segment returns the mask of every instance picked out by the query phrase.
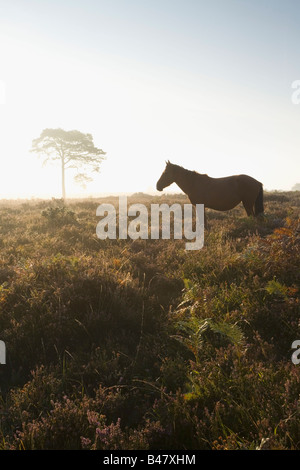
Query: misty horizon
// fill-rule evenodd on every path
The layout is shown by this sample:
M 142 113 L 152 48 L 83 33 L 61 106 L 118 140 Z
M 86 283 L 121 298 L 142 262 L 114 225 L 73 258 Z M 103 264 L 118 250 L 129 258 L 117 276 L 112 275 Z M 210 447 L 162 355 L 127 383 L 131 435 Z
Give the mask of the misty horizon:
M 0 23 L 1 58 L 0 87 L 0 153 L 3 163 L 0 179 L 0 198 L 61 197 L 60 166 L 51 165 L 43 166 L 43 160 L 30 153 L 32 142 L 46 128 L 74 129 L 92 134 L 96 146 L 106 151 L 107 159 L 101 165 L 101 171 L 84 189 L 74 184 L 71 173 L 66 176 L 67 195 L 71 197 L 123 192 L 146 192 L 153 188 L 167 160 L 215 178 L 237 174 L 248 174 L 262 182 L 266 190 L 289 190 L 299 182 L 300 114 L 297 86 L 300 76 L 296 59 L 299 30 L 296 19 L 300 13 L 300 4 L 294 0 L 285 2 L 218 0 L 180 3 L 131 1 L 126 5 L 119 0 L 94 2 L 79 0 L 72 4 L 66 1 L 14 1 L 2 3 Z M 175 184 L 169 190 L 177 191 Z

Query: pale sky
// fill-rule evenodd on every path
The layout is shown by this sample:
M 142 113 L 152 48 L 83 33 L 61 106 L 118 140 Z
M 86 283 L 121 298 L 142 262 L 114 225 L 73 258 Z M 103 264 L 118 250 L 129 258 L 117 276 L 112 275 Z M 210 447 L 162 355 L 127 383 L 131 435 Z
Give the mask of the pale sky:
M 267 190 L 289 190 L 300 181 L 300 106 L 292 102 L 292 83 L 300 78 L 300 2 L 296 0 L 54 0 L 0 0 L 0 198 L 31 197 L 61 197 L 60 169 L 57 163 L 43 167 L 42 161 L 29 152 L 32 140 L 45 128 L 75 129 L 92 134 L 96 146 L 107 152 L 107 157 L 94 181 L 85 190 L 74 184 L 70 173 L 66 182 L 67 195 L 83 197 L 103 193 L 153 191 L 167 160 L 214 177 L 245 173 L 259 179 Z M 169 191 L 180 191 L 176 185 L 171 185 Z

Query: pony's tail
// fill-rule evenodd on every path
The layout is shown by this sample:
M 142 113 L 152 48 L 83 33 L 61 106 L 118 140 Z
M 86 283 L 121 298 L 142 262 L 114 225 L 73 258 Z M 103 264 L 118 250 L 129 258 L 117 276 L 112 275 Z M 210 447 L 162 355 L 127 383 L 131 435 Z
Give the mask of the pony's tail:
M 264 210 L 263 197 L 263 186 L 261 185 L 259 192 L 259 193 L 255 202 L 255 216 L 257 216 L 261 214 L 263 214 Z

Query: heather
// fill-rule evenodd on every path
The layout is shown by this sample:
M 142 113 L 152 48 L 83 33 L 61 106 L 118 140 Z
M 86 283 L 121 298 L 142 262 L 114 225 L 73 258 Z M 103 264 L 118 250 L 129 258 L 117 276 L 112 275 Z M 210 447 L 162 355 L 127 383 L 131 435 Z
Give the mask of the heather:
M 41 449 L 258 449 L 300 449 L 299 401 L 300 366 L 292 362 L 292 342 L 300 338 L 299 307 L 300 255 L 299 191 L 282 193 L 274 192 L 265 194 L 265 218 L 246 218 L 242 206 L 227 213 L 209 211 L 204 248 L 198 251 L 185 251 L 185 240 L 99 240 L 96 235 L 96 208 L 101 202 L 118 203 L 118 198 L 60 201 L 0 201 L 0 337 L 7 347 L 7 365 L 0 365 L 0 448 L 4 450 Z M 184 196 L 174 195 L 158 197 L 138 194 L 128 199 L 128 203 L 187 203 Z

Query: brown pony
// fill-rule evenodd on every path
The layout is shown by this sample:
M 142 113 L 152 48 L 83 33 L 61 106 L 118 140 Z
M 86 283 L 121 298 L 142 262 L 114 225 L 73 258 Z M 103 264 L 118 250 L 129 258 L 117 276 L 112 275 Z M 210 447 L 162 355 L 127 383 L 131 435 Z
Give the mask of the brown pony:
M 251 177 L 246 175 L 237 175 L 220 178 L 212 178 L 205 174 L 200 174 L 194 171 L 187 170 L 180 166 L 173 164 L 168 161 L 165 169 L 156 185 L 157 190 L 161 191 L 166 187 L 175 182 L 179 187 L 189 198 L 192 204 L 204 204 L 204 207 L 220 211 L 226 211 L 233 208 L 242 202 L 248 216 L 257 216 L 264 212 L 263 201 L 263 184 Z

